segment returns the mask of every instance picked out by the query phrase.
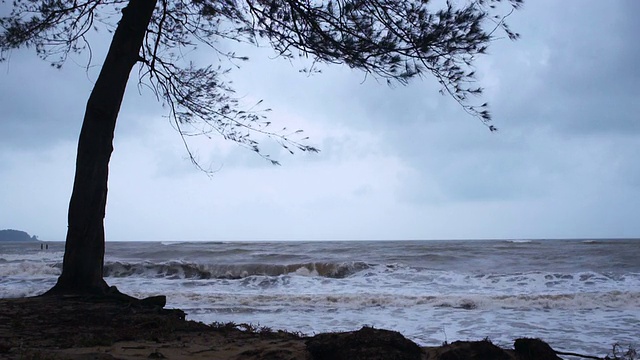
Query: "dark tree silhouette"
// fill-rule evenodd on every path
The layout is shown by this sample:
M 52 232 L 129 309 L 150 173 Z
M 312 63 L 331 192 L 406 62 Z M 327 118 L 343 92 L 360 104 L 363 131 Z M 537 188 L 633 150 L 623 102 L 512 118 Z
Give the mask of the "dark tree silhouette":
M 110 290 L 103 278 L 104 244 L 104 221 L 107 193 L 108 165 L 111 156 L 115 125 L 129 76 L 134 66 L 140 63 L 139 80 L 150 87 L 166 106 L 186 146 L 186 135 L 215 133 L 250 149 L 273 163 L 278 163 L 261 151 L 253 135 L 260 134 L 271 138 L 290 151 L 319 151 L 306 143 L 300 132 L 273 131 L 263 112 L 242 108 L 224 77 L 228 67 L 248 58 L 219 49 L 220 40 L 229 40 L 252 43 L 268 42 L 281 57 L 305 56 L 317 63 L 344 64 L 386 81 L 406 84 L 410 79 L 431 73 L 442 87 L 441 92 L 451 95 L 468 113 L 480 119 L 490 130 L 494 130 L 486 104 L 474 105 L 470 97 L 482 94 L 482 88 L 474 86 L 473 60 L 479 54 L 484 54 L 498 29 L 512 39 L 519 37 L 505 23 L 504 19 L 522 4 L 522 0 L 469 0 L 459 5 L 450 0 L 440 9 L 427 0 L 73 0 L 13 0 L 10 15 L 0 18 L 0 60 L 5 60 L 8 52 L 21 47 L 33 47 L 39 56 L 60 67 L 71 53 L 91 51 L 87 38 L 89 31 L 101 29 L 113 31 L 118 9 L 122 13 L 113 33 L 111 44 L 88 102 L 79 140 L 74 185 L 69 207 L 68 228 L 62 273 L 51 293 L 106 293 Z M 190 62 L 182 55 L 202 45 L 214 49 L 218 63 L 200 67 Z M 192 161 L 199 165 L 186 147 Z

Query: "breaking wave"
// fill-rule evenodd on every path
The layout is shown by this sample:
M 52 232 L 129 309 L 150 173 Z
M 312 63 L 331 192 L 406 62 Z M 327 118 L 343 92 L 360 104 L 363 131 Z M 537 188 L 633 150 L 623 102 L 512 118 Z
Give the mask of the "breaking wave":
M 176 279 L 240 279 L 252 276 L 277 276 L 291 274 L 306 276 L 317 276 L 329 278 L 344 278 L 370 267 L 367 263 L 359 262 L 337 263 L 324 263 L 318 262 L 282 265 L 276 264 L 254 264 L 226 265 L 199 264 L 173 261 L 165 263 L 152 263 L 148 262 L 138 263 L 114 262 L 105 264 L 104 275 L 108 277 L 123 277 L 134 276 Z
M 26 261 L 22 262 L 15 262 L 2 264 L 0 267 L 0 280 L 4 277 L 31 277 L 54 276 L 58 276 L 61 271 L 62 263 L 57 263 L 53 264 L 37 261 Z
M 250 294 L 208 293 L 190 294 L 180 301 L 184 303 L 203 304 L 207 307 L 213 306 L 218 312 L 229 308 L 237 311 L 243 307 L 245 311 L 274 309 L 286 307 L 318 309 L 324 308 L 349 309 L 382 308 L 411 309 L 446 308 L 469 311 L 502 309 L 509 310 L 542 310 L 563 309 L 573 311 L 603 309 L 634 309 L 640 306 L 640 292 L 630 292 L 613 291 L 601 293 L 578 293 L 527 295 L 491 295 L 487 294 L 451 295 L 440 294 L 436 295 L 411 296 L 388 293 L 328 294 L 305 294 L 304 292 L 288 294 L 268 294 L 264 293 Z

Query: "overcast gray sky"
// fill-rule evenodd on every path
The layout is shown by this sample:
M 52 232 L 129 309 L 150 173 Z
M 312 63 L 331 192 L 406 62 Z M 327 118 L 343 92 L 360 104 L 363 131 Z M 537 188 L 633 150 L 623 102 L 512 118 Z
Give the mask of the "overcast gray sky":
M 321 153 L 290 155 L 267 141 L 262 147 L 283 164 L 275 167 L 247 150 L 218 139 L 197 139 L 191 144 L 205 165 L 220 169 L 211 179 L 190 164 L 180 138 L 164 116 L 166 112 L 145 89 L 140 90 L 131 82 L 119 119 L 111 168 L 106 224 L 107 240 L 260 240 L 550 238 L 640 237 L 640 51 L 639 1 L 531 0 L 510 18 L 511 27 L 523 35 L 518 42 L 503 40 L 493 43 L 488 54 L 477 62 L 480 83 L 484 88 L 499 132 L 493 133 L 462 111 L 451 98 L 438 94 L 439 87 L 431 77 L 392 89 L 343 66 L 323 67 L 323 74 L 308 77 L 298 71 L 305 63 L 273 59 L 272 51 L 243 48 L 252 58 L 231 76 L 239 93 L 248 104 L 261 99 L 273 110 L 269 118 L 277 125 L 303 129 Z M 77 57 L 58 71 L 37 58 L 33 50 L 13 51 L 9 61 L 0 65 L 0 228 L 19 228 L 46 240 L 65 240 L 67 206 L 73 180 L 76 143 L 86 102 L 98 69 L 83 70 L 84 58 Z M 94 44 L 94 63 L 99 65 L 108 42 Z

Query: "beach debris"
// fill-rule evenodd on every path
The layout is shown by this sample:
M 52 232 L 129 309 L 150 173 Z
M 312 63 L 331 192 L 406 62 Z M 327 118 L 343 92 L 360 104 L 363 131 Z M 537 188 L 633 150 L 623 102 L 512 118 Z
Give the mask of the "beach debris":
M 550 345 L 540 339 L 530 338 L 521 338 L 514 341 L 514 349 L 519 359 L 526 360 L 563 360 L 557 356 L 556 351 L 552 349 Z
M 407 339 L 398 332 L 368 327 L 364 327 L 357 331 L 340 333 L 333 333 L 319 334 L 309 339 L 306 343 L 307 349 L 314 360 L 385 360 L 389 359 L 402 360 L 418 360 L 422 358 L 422 350 L 418 345 Z
M 441 360 L 469 360 L 473 359 L 492 360 L 510 360 L 513 358 L 499 347 L 486 339 L 481 341 L 456 341 L 450 344 L 444 344 L 441 348 L 435 349 L 434 357 L 427 357 L 428 359 Z

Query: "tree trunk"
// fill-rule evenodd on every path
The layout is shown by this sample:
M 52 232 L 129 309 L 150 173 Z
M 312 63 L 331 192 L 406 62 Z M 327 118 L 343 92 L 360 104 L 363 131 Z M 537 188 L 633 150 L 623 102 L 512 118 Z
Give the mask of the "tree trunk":
M 107 194 L 108 166 L 113 148 L 112 144 L 116 122 L 130 73 L 133 67 L 140 58 L 139 54 L 147 28 L 156 4 L 156 0 L 131 0 L 122 11 L 123 15 L 116 29 L 105 61 L 88 101 L 78 144 L 75 179 L 68 214 L 68 226 L 62 272 L 55 286 L 46 294 L 73 293 L 105 293 L 108 287 L 103 278 L 103 269 L 105 246 L 104 222 Z

